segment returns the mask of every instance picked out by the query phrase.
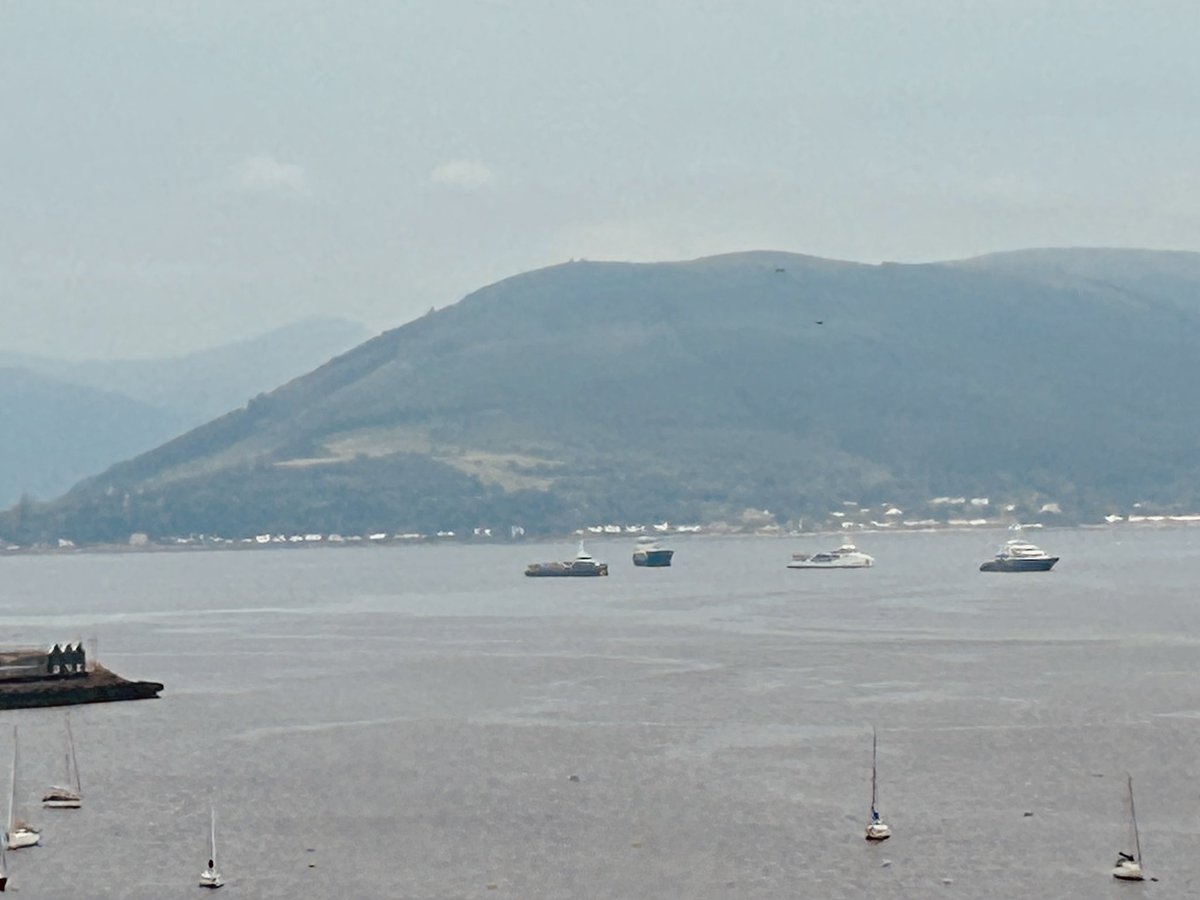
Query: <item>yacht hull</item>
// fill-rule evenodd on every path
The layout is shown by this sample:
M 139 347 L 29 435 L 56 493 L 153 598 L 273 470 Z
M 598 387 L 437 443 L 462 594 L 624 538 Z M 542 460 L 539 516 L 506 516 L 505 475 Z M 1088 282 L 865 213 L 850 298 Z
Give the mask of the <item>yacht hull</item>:
M 653 550 L 636 550 L 633 555 L 633 562 L 635 566 L 646 567 L 667 567 L 671 566 L 674 551 L 669 549 L 657 549 Z
M 995 559 L 984 562 L 980 567 L 980 571 L 987 572 L 1034 572 L 1049 571 L 1058 561 L 1059 557 L 1045 557 L 1047 558 L 1027 559 L 1016 558 L 1002 559 Z
M 528 577 L 585 577 L 608 576 L 607 564 L 599 564 L 592 567 L 582 567 L 566 565 L 559 563 L 550 563 L 548 564 L 531 564 L 524 573 Z
M 872 566 L 872 561 L 844 561 L 833 563 L 814 563 L 809 561 L 799 560 L 794 560 L 786 565 L 791 569 L 849 569 L 868 568 Z

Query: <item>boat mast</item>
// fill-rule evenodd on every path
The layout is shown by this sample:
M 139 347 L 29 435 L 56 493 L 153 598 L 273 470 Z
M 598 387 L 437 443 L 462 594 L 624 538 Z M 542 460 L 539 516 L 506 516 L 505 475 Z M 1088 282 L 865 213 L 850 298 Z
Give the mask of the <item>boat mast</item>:
M 7 845 L 14 827 L 15 819 L 16 782 L 18 747 L 18 737 L 17 726 L 13 725 L 13 755 L 10 782 L 11 789 L 10 794 L 5 839 L 4 843 Z
M 210 805 L 210 856 L 212 868 L 215 872 L 217 869 L 217 858 L 215 838 L 215 807 Z
M 1132 779 L 1131 775 L 1127 773 L 1127 781 L 1131 826 L 1133 834 L 1135 855 L 1135 860 L 1140 867 L 1142 859 L 1140 845 L 1140 838 L 1136 820 L 1136 816 L 1132 788 Z
M 15 804 L 16 751 L 16 728 L 14 724 L 14 752 L 10 783 L 12 787 L 6 829 L 0 844 L 0 887 L 6 886 L 8 874 L 7 847 L 12 827 Z
M 871 809 L 873 818 L 876 812 L 877 800 L 877 735 L 874 726 L 872 730 L 873 738 L 872 765 L 872 788 Z
M 68 754 L 67 761 L 69 778 L 73 775 L 73 781 L 76 793 L 82 795 L 80 774 L 75 751 L 69 711 L 66 715 L 66 731 L 68 747 L 67 748 Z

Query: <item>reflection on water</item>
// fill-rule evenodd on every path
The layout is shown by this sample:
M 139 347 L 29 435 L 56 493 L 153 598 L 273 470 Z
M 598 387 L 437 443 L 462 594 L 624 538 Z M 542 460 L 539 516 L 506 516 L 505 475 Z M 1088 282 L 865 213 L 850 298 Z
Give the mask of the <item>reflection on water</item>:
M 1163 897 L 1186 895 L 1199 881 L 1200 712 L 1193 678 L 1200 664 L 1200 531 L 1046 531 L 1038 541 L 1063 561 L 1047 575 L 988 575 L 976 571 L 1003 534 L 862 535 L 857 543 L 878 560 L 874 569 L 839 572 L 787 570 L 791 552 L 817 549 L 829 540 L 680 539 L 672 569 L 635 569 L 631 543 L 594 541 L 588 550 L 611 565 L 608 579 L 530 580 L 522 576 L 527 561 L 569 555 L 567 546 L 454 546 L 24 557 L 0 559 L 0 611 L 8 644 L 99 637 L 100 659 L 126 677 L 164 681 L 162 700 L 75 708 L 73 720 L 86 800 L 81 811 L 30 810 L 44 846 L 10 854 L 13 887 L 24 897 L 190 898 L 205 857 L 209 798 L 217 804 L 226 892 L 248 897 L 569 898 L 920 897 L 947 889 L 972 898 L 1124 896 L 1107 874 L 1124 833 L 1123 772 L 1134 773 L 1147 869 L 1163 881 L 1137 888 Z M 61 768 L 62 710 L 0 713 L 0 733 L 21 724 L 23 800 L 30 805 Z M 896 835 L 883 847 L 866 846 L 872 724 L 879 730 L 880 808 Z

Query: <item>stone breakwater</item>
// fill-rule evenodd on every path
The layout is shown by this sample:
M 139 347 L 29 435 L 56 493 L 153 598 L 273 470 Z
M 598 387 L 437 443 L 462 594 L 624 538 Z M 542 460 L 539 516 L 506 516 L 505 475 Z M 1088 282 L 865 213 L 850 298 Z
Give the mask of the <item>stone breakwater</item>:
M 0 709 L 74 705 L 78 704 L 156 698 L 165 687 L 161 683 L 144 681 L 129 681 L 99 665 L 94 665 L 93 669 L 85 674 L 68 678 L 37 678 L 0 681 Z

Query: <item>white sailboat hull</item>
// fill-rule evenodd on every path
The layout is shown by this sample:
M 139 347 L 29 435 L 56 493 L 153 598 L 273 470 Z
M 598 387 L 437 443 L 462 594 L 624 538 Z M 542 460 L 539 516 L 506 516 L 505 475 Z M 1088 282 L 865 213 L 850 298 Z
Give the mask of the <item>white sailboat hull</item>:
M 36 845 L 40 842 L 40 835 L 38 832 L 26 829 L 19 829 L 8 833 L 7 838 L 7 849 L 13 850 Z
M 76 809 L 81 807 L 81 796 L 76 792 L 68 788 L 53 786 L 42 799 L 43 807 L 48 808 Z
M 886 824 L 882 822 L 873 822 L 866 827 L 865 834 L 865 839 L 869 841 L 881 841 L 886 840 L 891 837 L 890 827 Z
M 1137 862 L 1127 861 L 1121 861 L 1115 867 L 1112 872 L 1112 876 L 1118 880 L 1137 881 L 1143 881 L 1145 877 L 1141 867 Z
M 200 887 L 215 889 L 223 886 L 223 882 L 221 874 L 205 870 L 201 875 L 198 883 Z
M 72 809 L 77 809 L 81 808 L 81 801 L 78 797 L 74 799 L 43 799 L 43 808 Z

